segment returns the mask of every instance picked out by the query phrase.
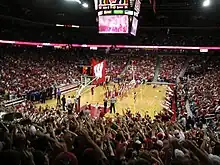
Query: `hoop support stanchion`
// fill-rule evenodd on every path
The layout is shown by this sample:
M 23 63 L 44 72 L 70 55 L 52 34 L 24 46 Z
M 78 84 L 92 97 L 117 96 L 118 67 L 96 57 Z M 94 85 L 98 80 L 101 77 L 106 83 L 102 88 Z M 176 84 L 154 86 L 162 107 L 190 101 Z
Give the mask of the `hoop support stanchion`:
M 97 80 L 97 78 L 93 78 L 92 80 L 85 84 L 86 85 L 81 84 L 80 88 L 79 88 L 75 97 L 78 98 L 80 95 L 81 97 L 81 94 L 85 93 L 87 90 L 83 92 L 82 93 L 83 89 L 86 89 L 84 88 L 91 84 L 96 80 Z
M 99 78 L 95 78 L 89 82 L 87 82 L 89 83 L 85 85 L 84 88 L 91 84 L 96 80 Z M 88 89 L 81 93 L 79 93 L 80 95 L 85 93 L 91 88 Z

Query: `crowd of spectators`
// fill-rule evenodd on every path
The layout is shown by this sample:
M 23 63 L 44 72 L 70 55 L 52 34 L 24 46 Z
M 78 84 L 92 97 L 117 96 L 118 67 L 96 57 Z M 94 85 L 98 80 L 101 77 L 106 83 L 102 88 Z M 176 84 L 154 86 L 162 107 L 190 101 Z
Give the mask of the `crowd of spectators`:
M 219 56 L 212 56 L 208 58 L 207 57 L 203 58 L 198 66 L 200 68 L 200 72 L 196 72 L 196 74 L 195 75 L 191 74 L 188 79 L 188 83 L 187 83 L 189 92 L 189 96 L 188 96 L 191 103 L 191 109 L 194 115 L 202 117 L 208 114 L 212 114 L 217 115 L 219 110 L 220 110 L 220 96 L 220 87 L 219 80 L 220 70 L 220 66 L 219 64 L 220 60 Z
M 47 108 L 39 110 L 30 102 L 26 102 L 23 106 L 19 107 L 17 112 L 14 111 L 15 107 L 1 108 L 9 114 L 4 115 L 0 124 L 0 136 L 1 140 L 0 157 L 2 165 L 43 165 L 41 164 L 50 165 L 85 165 L 89 164 L 102 165 L 131 165 L 175 165 L 179 164 L 196 165 L 204 164 L 216 165 L 220 164 L 219 150 L 220 144 L 218 139 L 218 135 L 214 132 L 219 129 L 217 125 L 207 129 L 200 128 L 198 123 L 188 119 L 185 126 L 171 119 L 172 114 L 168 110 L 164 109 L 163 113 L 157 114 L 153 120 L 148 115 L 142 116 L 138 113 L 132 115 L 129 109 L 125 109 L 123 115 L 115 114 L 114 118 L 100 118 L 96 119 L 80 114 L 74 113 L 70 115 L 63 111 L 58 106 L 54 109 Z M 173 88 L 169 88 L 167 95 L 173 95 Z
M 105 50 L 100 50 L 96 51 L 91 54 L 91 51 L 86 51 L 82 49 L 73 49 L 69 50 L 57 49 L 22 47 L 10 47 L 1 47 L 1 57 L 0 61 L 1 67 L 1 71 L 0 92 L 7 95 L 6 99 L 11 99 L 15 97 L 20 97 L 31 92 L 47 90 L 49 88 L 54 88 L 52 90 L 59 85 L 75 83 L 80 80 L 82 70 L 82 66 L 86 66 L 90 65 L 91 57 L 98 59 L 106 59 L 107 61 L 106 75 L 110 76 L 111 80 L 117 80 L 120 78 L 127 80 L 132 80 L 134 72 L 134 78 L 139 81 L 145 80 L 146 81 L 153 81 L 156 64 L 156 56 L 154 55 L 157 51 L 146 54 L 142 51 L 120 50 L 112 49 L 107 51 Z M 180 72 L 182 66 L 185 60 L 185 56 L 180 56 L 176 57 L 170 56 L 162 56 L 160 60 L 161 64 L 159 78 L 169 82 L 175 82 L 176 78 Z
M 176 82 L 176 80 L 181 71 L 186 60 L 187 56 L 182 56 L 176 55 L 178 56 L 161 56 L 160 64 L 161 64 L 159 73 L 158 78 L 159 81 L 164 80 L 162 81 L 171 82 Z
M 0 77 L 0 89 L 1 93 L 10 93 L 9 96 L 16 96 L 21 97 L 21 96 L 33 91 L 40 91 L 48 88 L 53 85 L 58 86 L 62 84 L 70 84 L 75 82 L 80 79 L 80 74 L 77 65 L 77 58 L 78 58 L 77 54 L 73 54 L 67 51 L 57 50 L 50 50 L 50 51 L 42 49 L 20 48 L 14 48 L 12 47 L 7 49 L 3 48 L 1 49 L 0 68 L 1 72 Z
M 154 77 L 154 73 L 156 65 L 156 57 L 154 56 L 149 56 L 145 55 L 135 54 L 136 55 L 132 55 L 132 57 L 130 59 L 130 66 L 129 64 L 124 74 L 124 78 L 127 80 L 132 80 L 133 78 L 137 81 L 141 81 L 144 80 L 148 81 L 152 81 Z
M 213 55 L 208 55 L 204 56 L 195 56 L 189 63 L 188 69 L 186 73 L 186 76 L 182 78 L 178 85 L 177 93 L 179 118 L 182 122 L 186 124 L 187 116 L 191 118 L 192 117 L 194 121 L 198 122 L 201 128 L 204 125 L 213 127 L 218 126 L 219 120 L 220 100 L 219 96 L 220 92 L 219 75 L 220 74 L 219 69 L 219 56 Z M 186 104 L 188 101 L 188 105 Z
M 128 60 L 128 55 L 124 54 L 117 55 L 117 54 L 115 55 L 111 55 L 107 57 L 107 64 L 106 75 L 110 76 L 112 79 L 119 78 L 119 77 L 121 73 L 125 68 L 126 64 L 127 65 L 129 58 Z
M 166 165 L 187 164 L 191 165 L 220 164 L 220 157 L 219 124 L 218 113 L 220 109 L 220 102 L 219 67 L 220 60 L 218 56 L 193 56 L 188 68 L 187 76 L 182 78 L 176 89 L 172 86 L 169 87 L 166 94 L 166 104 L 163 111 L 155 116 L 155 119 L 151 119 L 148 115 L 142 116 L 138 113 L 132 115 L 129 109 L 125 109 L 123 115 L 116 114 L 111 118 L 102 117 L 97 119 L 77 113 L 70 114 L 61 110 L 59 106 L 55 108 L 46 107 L 37 108 L 32 102 L 28 101 L 16 107 L 1 107 L 1 111 L 4 111 L 0 124 L 0 156 L 1 164 L 6 165 L 40 165 L 44 164 L 57 165 L 81 165 L 94 164 L 99 165 L 103 164 L 116 165 L 128 164 L 129 165 Z M 84 65 L 90 60 L 82 60 L 89 58 L 80 51 L 54 50 L 30 48 L 12 48 L 1 48 L 0 68 L 1 72 L 0 77 L 0 87 L 2 91 L 6 91 L 13 92 L 20 95 L 26 91 L 37 90 L 48 87 L 54 84 L 72 83 L 80 78 L 80 70 L 78 66 L 82 64 Z M 124 75 L 126 79 L 132 79 L 132 72 L 135 71 L 135 79 L 139 80 L 144 78 L 148 80 L 152 80 L 155 71 L 156 61 L 156 56 L 146 55 L 139 56 L 138 51 L 125 55 L 122 50 L 122 56 L 108 54 L 108 52 L 104 55 L 108 62 L 107 75 L 116 78 L 123 70 L 127 66 Z M 160 59 L 159 75 L 166 78 L 169 82 L 174 82 L 181 70 L 188 56 L 162 56 Z M 178 121 L 173 121 L 173 117 L 171 97 L 177 95 L 177 111 Z M 193 115 L 189 117 L 189 115 L 185 107 L 187 99 L 190 103 L 190 109 Z M 206 118 L 207 114 L 214 114 L 212 120 L 207 122 Z M 97 54 L 93 57 L 99 57 Z
M 61 85 L 62 84 L 70 84 L 80 80 L 80 76 L 81 70 L 83 65 L 89 65 L 89 57 L 83 54 L 88 52 L 84 52 L 76 50 L 70 50 L 72 51 L 58 49 L 54 50 L 55 49 L 30 48 L 10 47 L 11 48 L 1 47 L 1 57 L 0 61 L 1 65 L 1 77 L 0 88 L 1 94 L 5 93 L 11 99 L 15 97 L 20 97 L 30 92 L 46 90 L 48 88 Z M 133 80 L 133 72 L 134 70 L 135 80 L 141 80 L 152 81 L 154 74 L 156 63 L 156 58 L 151 55 L 141 55 L 138 51 L 132 54 L 123 54 L 123 50 L 118 56 L 118 54 L 112 55 L 106 54 L 106 51 L 102 51 L 103 55 L 99 58 L 107 59 L 107 64 L 106 75 L 111 77 L 112 80 L 119 78 L 121 73 L 125 70 L 125 71 L 121 77 L 127 80 Z M 169 67 L 163 68 L 167 72 L 173 72 L 173 68 L 177 70 L 178 62 L 180 61 L 176 61 L 173 63 L 168 63 Z M 95 59 L 99 57 L 98 55 L 94 55 Z M 176 75 L 172 75 L 173 80 Z M 163 66 L 167 66 L 164 63 Z M 178 70 L 176 73 L 180 72 Z

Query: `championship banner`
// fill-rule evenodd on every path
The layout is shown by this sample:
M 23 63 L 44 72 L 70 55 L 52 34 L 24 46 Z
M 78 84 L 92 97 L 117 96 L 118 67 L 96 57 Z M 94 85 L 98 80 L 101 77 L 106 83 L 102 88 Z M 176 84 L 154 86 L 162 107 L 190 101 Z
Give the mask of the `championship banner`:
M 95 76 L 97 78 L 96 83 L 96 84 L 100 84 L 105 82 L 105 76 L 106 64 L 106 60 L 104 60 L 100 62 L 98 62 L 93 59 L 92 62 L 93 76 Z

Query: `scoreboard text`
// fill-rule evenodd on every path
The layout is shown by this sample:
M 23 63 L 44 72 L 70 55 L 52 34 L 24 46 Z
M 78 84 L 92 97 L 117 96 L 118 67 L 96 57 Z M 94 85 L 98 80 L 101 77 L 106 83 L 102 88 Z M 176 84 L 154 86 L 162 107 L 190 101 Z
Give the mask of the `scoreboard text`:
M 129 0 L 98 0 L 98 10 L 114 9 L 128 9 L 129 7 Z

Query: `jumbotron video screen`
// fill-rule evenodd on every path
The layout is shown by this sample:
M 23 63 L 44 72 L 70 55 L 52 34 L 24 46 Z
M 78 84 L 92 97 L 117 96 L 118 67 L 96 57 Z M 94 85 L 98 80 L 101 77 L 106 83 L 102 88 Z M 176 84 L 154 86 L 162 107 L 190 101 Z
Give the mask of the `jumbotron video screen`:
M 99 33 L 129 33 L 129 20 L 128 15 L 101 15 L 103 16 L 99 16 Z
M 139 11 L 140 13 L 141 0 L 94 0 L 95 6 L 95 10 L 97 11 L 98 23 L 98 33 L 115 34 L 130 34 L 135 36 L 137 31 L 138 21 Z

